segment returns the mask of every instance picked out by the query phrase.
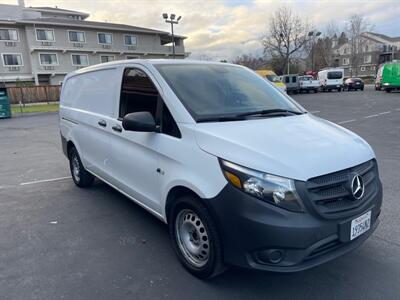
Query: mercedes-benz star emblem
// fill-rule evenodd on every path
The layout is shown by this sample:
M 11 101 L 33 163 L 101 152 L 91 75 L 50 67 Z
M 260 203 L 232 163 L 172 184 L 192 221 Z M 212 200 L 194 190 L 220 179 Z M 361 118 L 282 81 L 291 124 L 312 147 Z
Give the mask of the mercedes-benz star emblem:
M 353 177 L 351 185 L 351 188 L 353 196 L 356 200 L 360 199 L 363 196 L 364 192 L 364 182 L 361 176 L 359 175 L 357 175 Z

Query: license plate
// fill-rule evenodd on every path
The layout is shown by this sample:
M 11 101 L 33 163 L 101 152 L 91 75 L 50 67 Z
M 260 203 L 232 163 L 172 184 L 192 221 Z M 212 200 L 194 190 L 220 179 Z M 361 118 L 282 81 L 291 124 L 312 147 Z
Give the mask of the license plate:
M 359 85 L 361 83 L 358 82 L 355 84 Z
M 352 219 L 351 225 L 350 236 L 350 240 L 352 240 L 356 238 L 364 233 L 370 229 L 371 221 L 371 211 L 368 211 L 368 212 L 357 218 L 353 220 Z

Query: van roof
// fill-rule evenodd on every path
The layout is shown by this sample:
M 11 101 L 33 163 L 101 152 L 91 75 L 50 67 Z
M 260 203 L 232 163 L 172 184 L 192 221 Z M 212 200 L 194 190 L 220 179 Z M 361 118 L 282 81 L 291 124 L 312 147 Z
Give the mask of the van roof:
M 124 60 L 121 60 L 104 63 L 86 67 L 72 72 L 67 75 L 67 78 L 77 74 L 82 74 L 93 71 L 105 69 L 115 66 L 121 66 L 134 64 L 151 65 L 162 64 L 166 65 L 171 64 L 169 65 L 176 64 L 202 64 L 225 65 L 238 66 L 238 65 L 227 63 L 220 62 L 204 61 L 199 60 L 181 59 L 128 59 Z

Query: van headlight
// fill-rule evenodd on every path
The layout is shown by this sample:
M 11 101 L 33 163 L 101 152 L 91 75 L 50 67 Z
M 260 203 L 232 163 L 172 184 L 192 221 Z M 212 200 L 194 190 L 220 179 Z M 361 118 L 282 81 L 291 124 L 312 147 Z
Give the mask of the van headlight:
M 259 199 L 272 204 L 291 211 L 302 212 L 304 211 L 304 207 L 295 187 L 294 180 L 269 174 L 257 171 L 220 159 L 221 168 L 227 180 L 237 188 L 246 193 Z

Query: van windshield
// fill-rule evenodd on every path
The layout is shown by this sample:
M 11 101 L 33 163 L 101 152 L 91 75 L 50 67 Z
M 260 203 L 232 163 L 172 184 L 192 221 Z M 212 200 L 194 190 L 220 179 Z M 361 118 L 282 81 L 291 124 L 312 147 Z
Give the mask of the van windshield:
M 266 75 L 266 77 L 269 81 L 274 82 L 280 82 L 280 78 L 276 75 Z
M 328 72 L 327 77 L 329 79 L 341 79 L 342 77 L 342 72 L 338 71 L 334 71 L 332 72 Z
M 197 121 L 212 120 L 221 120 L 221 118 L 237 117 L 241 115 L 259 111 L 275 110 L 293 112 L 298 114 L 303 112 L 300 106 L 292 100 L 255 73 L 243 67 L 229 65 L 209 64 L 156 64 L 156 68 L 192 116 Z

